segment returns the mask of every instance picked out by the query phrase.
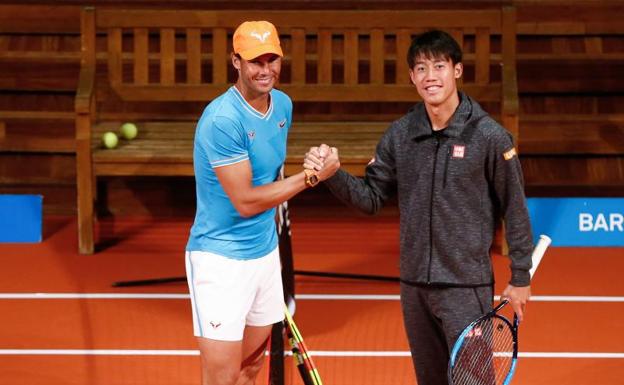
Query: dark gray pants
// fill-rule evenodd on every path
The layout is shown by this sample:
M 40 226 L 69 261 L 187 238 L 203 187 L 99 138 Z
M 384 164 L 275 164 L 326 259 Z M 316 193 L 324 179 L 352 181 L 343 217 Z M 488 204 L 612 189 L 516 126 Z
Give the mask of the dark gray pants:
M 401 283 L 401 300 L 404 322 L 416 374 L 419 385 L 448 385 L 447 368 L 451 349 L 462 330 L 472 321 L 481 315 L 492 309 L 493 297 L 493 290 L 492 286 L 476 287 L 432 287 L 418 286 Z

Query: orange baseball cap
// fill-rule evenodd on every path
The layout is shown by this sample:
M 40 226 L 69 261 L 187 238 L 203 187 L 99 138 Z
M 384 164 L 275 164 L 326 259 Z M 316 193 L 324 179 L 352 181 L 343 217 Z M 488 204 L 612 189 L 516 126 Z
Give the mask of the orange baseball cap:
M 281 48 L 278 34 L 274 25 L 267 21 L 246 21 L 239 26 L 234 33 L 233 40 L 233 45 L 234 53 L 239 54 L 244 60 L 250 60 L 267 53 L 272 53 L 283 57 L 283 53 Z

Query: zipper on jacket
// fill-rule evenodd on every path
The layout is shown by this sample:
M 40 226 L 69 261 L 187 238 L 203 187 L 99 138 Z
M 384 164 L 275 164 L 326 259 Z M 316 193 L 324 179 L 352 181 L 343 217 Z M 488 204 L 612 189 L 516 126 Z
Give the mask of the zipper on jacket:
M 436 145 L 434 155 L 433 169 L 432 178 L 430 200 L 430 248 L 429 259 L 427 280 L 427 284 L 431 284 L 431 268 L 433 253 L 433 207 L 434 203 L 435 183 L 437 162 L 437 158 L 440 145 L 440 138 L 436 136 Z
M 447 176 L 448 166 L 450 158 L 451 151 L 450 147 L 447 147 L 446 155 L 445 159 L 443 175 L 443 184 L 442 188 L 445 189 L 447 180 Z

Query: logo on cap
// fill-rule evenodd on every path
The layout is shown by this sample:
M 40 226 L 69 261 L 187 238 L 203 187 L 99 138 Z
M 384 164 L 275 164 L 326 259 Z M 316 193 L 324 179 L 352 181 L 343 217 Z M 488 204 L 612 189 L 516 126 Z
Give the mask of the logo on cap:
M 266 39 L 271 33 L 268 31 L 265 32 L 261 35 L 258 33 L 254 31 L 250 33 L 250 36 L 257 38 L 259 40 L 264 43 Z

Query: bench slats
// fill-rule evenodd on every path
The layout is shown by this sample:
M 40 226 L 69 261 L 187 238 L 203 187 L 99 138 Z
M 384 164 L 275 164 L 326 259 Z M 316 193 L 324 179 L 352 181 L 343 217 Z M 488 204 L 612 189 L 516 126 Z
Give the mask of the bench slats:
M 174 30 L 170 28 L 163 28 L 160 32 L 160 80 L 163 85 L 172 85 L 175 81 L 175 59 L 174 55 L 175 51 Z
M 329 84 L 332 80 L 332 34 L 330 30 L 326 29 L 321 29 L 318 34 L 317 46 L 318 56 L 318 84 Z
M 344 35 L 344 83 L 350 85 L 354 85 L 358 83 L 359 63 L 359 38 L 357 30 L 353 29 L 348 29 Z
M 485 84 L 489 83 L 490 77 L 490 62 L 489 58 L 490 52 L 490 38 L 488 28 L 477 28 L 475 51 L 476 55 L 475 76 L 475 80 L 477 84 Z
M 135 28 L 134 31 L 134 83 L 141 85 L 146 85 L 148 81 L 148 32 L 147 28 Z
M 301 28 L 294 28 L 291 30 L 292 38 L 292 45 L 290 58 L 291 62 L 291 70 L 292 74 L 291 81 L 292 84 L 301 84 L 305 83 L 306 75 L 306 39 L 305 30 Z
M 286 63 L 290 60 L 291 79 L 282 79 L 281 86 L 295 100 L 352 102 L 357 101 L 372 101 L 389 102 L 414 100 L 413 89 L 404 88 L 409 82 L 407 65 L 403 59 L 413 34 L 427 30 L 422 25 L 399 28 L 402 24 L 392 25 L 391 21 L 404 22 L 404 12 L 383 11 L 383 18 L 376 12 L 355 12 L 343 13 L 350 21 L 325 28 L 325 21 L 308 29 L 310 15 L 303 16 L 289 12 L 295 19 L 285 24 L 294 26 L 286 29 L 280 23 Z M 187 28 L 161 27 L 159 36 L 149 35 L 148 27 L 134 27 L 135 51 L 122 53 L 122 28 L 128 15 L 136 13 L 130 11 L 105 15 L 112 24 L 115 14 L 119 19 L 115 27 L 109 27 L 108 45 L 109 83 L 122 100 L 195 101 L 211 100 L 226 88 L 228 81 L 228 55 L 232 25 L 225 25 L 228 18 L 241 16 L 233 12 L 218 12 L 221 17 L 201 28 L 191 27 L 195 24 L 189 20 Z M 469 81 L 459 80 L 460 88 L 466 83 L 465 91 L 476 90 L 475 96 L 486 102 L 501 100 L 503 92 L 493 88 L 501 86 L 491 82 L 491 69 L 500 67 L 501 54 L 491 52 L 491 39 L 500 25 L 481 25 L 485 21 L 501 23 L 501 11 L 489 11 L 460 25 L 457 12 L 427 12 L 446 21 L 439 25 L 448 31 L 461 45 L 474 43 L 474 50 L 466 50 L 464 65 L 474 67 L 475 79 Z M 350 27 L 352 18 L 366 20 L 385 19 L 386 28 L 366 26 Z M 178 25 L 176 21 L 166 24 L 160 17 L 167 18 L 166 12 L 158 12 L 150 25 L 151 30 L 160 25 Z M 158 60 L 160 79 L 153 83 L 149 76 L 154 59 Z M 134 79 L 129 81 L 123 75 L 124 64 L 129 62 L 135 70 Z M 151 39 L 159 39 L 160 53 L 146 52 Z M 203 11 L 188 14 L 211 21 L 212 12 Z M 186 79 L 176 75 L 176 64 L 185 64 Z M 204 79 L 201 73 L 205 63 L 212 67 L 212 76 Z M 186 50 L 176 50 L 176 42 L 185 43 Z M 396 75 L 387 84 L 385 77 L 388 71 Z M 270 13 L 281 21 L 284 12 Z M 368 74 L 361 75 L 362 64 L 368 67 Z M 341 68 L 344 76 L 334 78 L 336 71 Z M 316 79 L 308 74 L 316 66 Z M 211 52 L 201 52 L 205 42 Z M 396 50 L 385 50 L 394 43 Z M 306 47 L 308 42 L 312 42 L 310 53 Z M 363 85 L 373 88 L 362 90 Z
M 460 29 L 455 28 L 447 31 L 458 43 L 460 47 L 464 47 L 464 34 L 462 30 Z M 457 86 L 461 88 L 464 82 L 464 78 L 463 76 L 457 80 Z
M 110 83 L 114 85 L 122 83 L 122 62 L 121 58 L 122 44 L 122 36 L 120 28 L 110 28 L 108 35 L 108 61 L 109 79 Z
M 227 44 L 227 34 L 225 28 L 216 28 L 213 32 L 213 58 L 221 58 L 218 60 L 213 60 L 213 77 L 212 82 L 215 84 L 222 85 L 227 83 L 227 59 L 229 59 Z
M 187 84 L 201 84 L 201 40 L 200 29 L 196 28 L 188 28 L 186 31 L 186 36 L 187 42 L 186 46 L 187 58 Z
M 384 83 L 385 60 L 384 34 L 383 29 L 377 28 L 371 29 L 370 40 L 370 81 L 371 84 L 380 85 Z
M 407 52 L 411 43 L 411 37 L 410 30 L 406 29 L 402 29 L 398 31 L 396 38 L 396 75 L 395 80 L 396 84 L 410 84 L 409 75 L 409 70 L 407 62 Z

